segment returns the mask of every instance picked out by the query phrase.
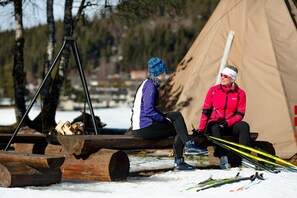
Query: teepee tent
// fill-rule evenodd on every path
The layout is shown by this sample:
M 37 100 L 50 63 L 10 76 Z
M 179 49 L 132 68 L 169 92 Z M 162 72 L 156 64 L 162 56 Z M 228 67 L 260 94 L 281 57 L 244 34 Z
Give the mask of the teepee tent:
M 249 123 L 252 131 L 259 133 L 258 140 L 268 141 L 272 143 L 278 156 L 285 158 L 289 158 L 297 152 L 297 132 L 296 128 L 297 122 L 297 53 L 296 8 L 291 0 L 221 0 L 205 26 L 187 53 L 168 80 L 163 93 L 167 98 L 166 109 L 180 110 L 184 116 L 189 131 L 192 124 L 198 127 L 205 95 L 209 88 L 215 84 L 220 70 L 220 65 L 230 64 L 238 67 L 239 73 L 236 82 L 247 94 L 247 107 L 244 119 Z M 233 38 L 229 36 L 229 48 L 228 44 L 228 34 L 234 33 Z M 226 62 L 222 61 L 225 57 Z

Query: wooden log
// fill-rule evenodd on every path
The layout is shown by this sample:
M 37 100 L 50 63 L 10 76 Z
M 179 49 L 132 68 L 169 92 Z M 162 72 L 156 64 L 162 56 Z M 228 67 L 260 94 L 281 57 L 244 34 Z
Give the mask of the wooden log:
M 17 162 L 32 166 L 32 167 L 41 168 L 60 168 L 63 163 L 65 160 L 65 158 L 61 156 L 56 157 L 54 156 L 48 156 L 36 154 L 29 154 L 25 155 L 21 153 L 12 152 L 0 151 L 0 163 L 11 162 Z
M 93 181 L 117 181 L 126 180 L 128 176 L 130 164 L 126 153 L 122 151 L 106 149 L 102 149 L 96 153 L 91 154 L 88 158 L 84 159 L 85 158 L 77 158 L 73 155 L 67 155 L 64 163 L 61 168 L 62 172 L 62 179 L 67 180 Z
M 57 156 L 62 155 L 62 156 L 66 154 L 67 154 L 67 153 L 64 148 L 60 145 L 58 145 L 48 144 L 46 148 L 45 149 L 44 154 L 50 156 Z
M 69 154 L 81 155 L 93 153 L 97 152 L 100 148 L 117 149 L 121 150 L 144 149 L 159 149 L 172 148 L 172 142 L 173 142 L 172 138 L 168 138 L 160 140 L 147 140 L 140 138 L 128 135 L 58 135 L 57 138 L 59 142 L 65 149 Z
M 46 146 L 37 144 L 17 143 L 15 143 L 14 146 L 14 151 L 18 153 L 29 154 L 38 154 L 50 156 L 62 156 L 65 154 L 67 154 L 62 146 L 60 145 L 47 144 Z
M 163 149 L 172 148 L 173 139 L 169 138 L 158 140 L 147 140 L 137 137 L 130 135 L 58 135 L 57 138 L 58 142 L 62 145 L 66 152 L 70 154 L 81 155 L 89 154 L 97 152 L 99 149 L 103 148 L 124 150 L 147 149 Z M 238 141 L 238 137 L 229 136 L 225 136 L 222 138 L 232 141 Z M 259 133 L 251 133 L 251 141 L 255 141 Z M 212 145 L 209 141 L 208 146 Z
M 31 143 L 15 143 L 14 146 L 14 151 L 18 153 L 29 154 L 44 154 L 45 150 L 47 146 L 47 144 L 41 143 L 42 144 L 38 143 L 33 144 Z
M 13 143 L 37 143 L 41 144 L 42 143 L 47 144 L 45 136 L 42 134 L 17 134 L 14 138 L 12 142 Z M 10 140 L 12 136 L 12 134 L 8 133 L 0 133 L 0 143 L 3 143 L 7 144 Z
M 61 180 L 61 172 L 60 168 L 34 168 L 28 165 L 22 163 L 16 162 L 7 162 L 9 163 L 0 164 L 0 186 L 3 187 L 14 187 L 37 186 L 44 186 L 52 184 L 59 183 Z

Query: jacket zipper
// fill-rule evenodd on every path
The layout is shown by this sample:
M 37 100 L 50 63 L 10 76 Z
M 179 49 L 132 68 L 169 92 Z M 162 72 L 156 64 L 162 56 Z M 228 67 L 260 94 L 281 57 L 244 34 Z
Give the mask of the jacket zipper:
M 224 115 L 223 119 L 226 120 L 226 117 L 225 119 L 226 115 L 227 103 L 228 101 L 229 93 L 226 93 L 226 97 L 224 109 Z

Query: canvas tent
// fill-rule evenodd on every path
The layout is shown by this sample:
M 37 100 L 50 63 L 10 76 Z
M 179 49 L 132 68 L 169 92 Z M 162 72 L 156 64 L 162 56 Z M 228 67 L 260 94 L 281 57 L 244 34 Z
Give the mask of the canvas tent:
M 187 53 L 168 80 L 163 90 L 166 100 L 162 103 L 165 109 L 180 110 L 185 118 L 188 129 L 191 130 L 191 123 L 198 127 L 205 95 L 208 89 L 215 84 L 225 49 L 229 32 L 233 31 L 234 35 L 226 62 L 238 67 L 239 73 L 237 80 L 238 85 L 246 91 L 247 99 L 247 110 L 244 120 L 250 124 L 251 130 L 259 133 L 258 140 L 268 141 L 274 144 L 278 157 L 289 158 L 297 152 L 297 133 L 296 129 L 297 111 L 297 52 L 296 8 L 290 0 L 221 0 L 205 26 Z

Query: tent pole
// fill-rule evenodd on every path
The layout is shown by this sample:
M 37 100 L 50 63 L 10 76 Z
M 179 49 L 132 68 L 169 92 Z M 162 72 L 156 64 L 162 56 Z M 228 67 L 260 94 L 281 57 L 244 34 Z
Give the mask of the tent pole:
M 234 35 L 235 32 L 231 30 L 230 29 L 228 36 L 225 47 L 223 56 L 221 60 L 220 66 L 217 77 L 216 84 L 219 84 L 220 82 L 220 74 L 223 68 L 225 67 L 227 60 L 230 50 Z

